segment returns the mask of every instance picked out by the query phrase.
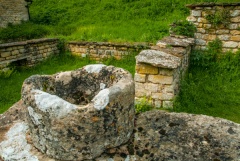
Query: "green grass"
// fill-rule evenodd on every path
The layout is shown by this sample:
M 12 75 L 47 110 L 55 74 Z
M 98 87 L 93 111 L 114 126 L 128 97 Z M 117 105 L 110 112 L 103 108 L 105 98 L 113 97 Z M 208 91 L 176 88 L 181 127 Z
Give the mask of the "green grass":
M 68 53 L 64 54 L 60 54 L 59 56 L 55 56 L 50 58 L 38 65 L 32 68 L 20 68 L 16 70 L 9 74 L 4 74 L 0 75 L 0 90 L 1 88 L 0 97 L 0 113 L 3 113 L 5 111 L 21 98 L 21 88 L 23 81 L 27 78 L 32 75 L 39 74 L 44 75 L 53 74 L 61 71 L 65 71 L 77 69 L 82 67 L 88 64 L 95 64 L 96 62 L 97 61 L 90 60 L 87 58 L 81 58 L 73 56 L 72 56 Z M 113 59 L 113 58 L 102 62 L 105 64 L 108 65 L 113 65 L 115 66 L 124 68 L 128 70 L 133 74 L 135 71 L 135 53 L 130 54 L 132 55 L 127 56 L 122 60 L 121 61 Z
M 209 53 L 199 52 L 201 51 L 196 51 L 192 53 L 192 63 L 189 69 L 189 73 L 185 76 L 187 77 L 182 81 L 181 87 L 181 91 L 175 102 L 174 112 L 184 112 L 198 114 L 202 114 L 219 117 L 231 120 L 240 123 L 240 58 L 240 53 L 236 54 L 227 53 L 226 55 L 218 56 L 219 57 L 214 63 L 213 59 L 204 59 L 207 57 L 211 57 Z M 199 57 L 200 53 L 202 55 L 206 55 L 205 58 Z
M 41 34 L 32 35 L 32 37 L 55 37 L 62 38 L 69 41 L 77 40 L 80 41 L 98 41 L 121 42 L 154 42 L 169 34 L 169 25 L 178 20 L 185 20 L 188 15 L 190 15 L 189 9 L 184 6 L 187 4 L 201 2 L 237 2 L 240 0 L 70 0 L 66 1 L 60 0 L 34 0 L 30 7 L 31 24 L 27 27 L 17 27 L 20 28 L 14 35 L 19 35 L 20 37 L 28 39 L 28 33 L 26 28 L 30 28 L 36 25 L 41 25 L 45 32 Z M 8 33 L 12 34 L 14 32 L 8 31 L 2 31 L 3 36 Z M 0 32 L 0 40 L 1 38 L 1 30 Z

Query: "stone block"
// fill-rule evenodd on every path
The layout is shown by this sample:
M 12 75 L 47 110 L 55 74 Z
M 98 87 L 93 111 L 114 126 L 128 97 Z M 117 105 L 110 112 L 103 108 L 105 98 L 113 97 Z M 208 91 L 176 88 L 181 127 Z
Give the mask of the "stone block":
M 187 19 L 187 21 L 194 22 L 198 21 L 197 20 L 197 18 L 193 16 L 188 16 Z
M 217 34 L 221 34 L 219 35 L 224 34 L 229 34 L 230 30 L 222 29 L 221 30 L 217 30 L 216 33 Z
M 160 85 L 159 84 L 149 83 L 144 83 L 144 87 L 146 91 L 148 91 L 152 93 L 153 92 L 158 92 L 159 87 Z
M 206 34 L 206 30 L 203 28 L 197 28 L 197 32 L 200 33 L 204 34 L 205 32 Z
M 200 23 L 202 23 L 207 24 L 208 22 L 208 20 L 204 18 L 200 17 L 199 17 L 197 21 Z
M 134 78 L 135 82 L 139 82 L 143 83 L 146 82 L 146 75 L 145 74 L 141 74 L 135 73 L 135 74 Z
M 138 97 L 139 98 L 147 96 L 147 97 L 151 96 L 151 92 L 147 90 L 145 90 L 145 86 L 144 83 L 141 83 L 135 82 L 135 97 Z
M 148 77 L 148 81 L 152 82 L 152 83 L 167 84 L 172 84 L 173 82 L 173 76 L 169 76 L 157 75 L 149 75 Z
M 163 108 L 173 108 L 173 102 L 171 101 L 163 101 Z
M 191 13 L 192 16 L 199 17 L 202 15 L 202 11 L 200 10 L 192 10 Z
M 240 30 L 231 30 L 230 33 L 232 35 L 240 35 Z
M 162 106 L 162 101 L 160 100 L 154 100 L 154 106 L 157 108 L 161 108 Z
M 127 142 L 130 138 L 133 132 L 135 116 L 134 101 L 134 82 L 130 73 L 125 70 L 111 66 L 106 66 L 102 64 L 97 64 L 93 65 L 89 65 L 77 70 L 59 73 L 50 76 L 48 75 L 41 76 L 37 75 L 31 77 L 24 82 L 22 90 L 22 98 L 27 111 L 27 121 L 29 126 L 31 138 L 34 145 L 39 151 L 58 160 L 92 160 L 99 156 L 108 149 L 117 147 Z M 108 79 L 112 76 L 115 78 L 114 81 Z
M 208 35 L 207 41 L 208 39 L 208 41 L 211 40 L 209 41 L 215 40 L 217 36 L 215 35 Z
M 231 18 L 232 17 L 240 16 L 240 10 L 232 10 L 234 11 L 230 11 Z
M 159 68 L 159 74 L 165 76 L 172 76 L 173 74 L 173 69 Z
M 204 23 L 203 28 L 208 29 L 209 29 L 213 26 L 210 24 L 205 24 Z
M 234 23 L 235 24 L 229 24 L 229 29 L 235 29 L 233 30 L 238 29 L 238 24 Z
M 4 58 L 11 56 L 11 52 L 3 52 L 5 53 L 1 53 L 1 57 Z
M 136 72 L 140 74 L 158 74 L 158 67 L 154 67 L 154 66 L 148 64 L 138 63 L 136 66 Z
M 240 36 L 233 36 L 229 39 L 232 41 L 240 41 Z
M 163 94 L 161 93 L 152 93 L 151 97 L 153 98 L 151 99 L 162 100 Z
M 237 48 L 239 44 L 239 43 L 233 41 L 229 41 L 225 42 L 223 40 L 223 47 L 230 48 Z
M 230 39 L 230 35 L 218 35 L 218 38 L 223 41 L 231 40 Z
M 202 45 L 202 46 L 206 45 L 206 41 L 202 39 L 196 39 L 196 45 Z
M 231 22 L 235 23 L 239 23 L 240 21 L 240 16 L 232 18 L 231 17 Z
M 13 52 L 12 50 L 12 55 L 18 55 L 20 52 L 18 50 L 14 50 Z

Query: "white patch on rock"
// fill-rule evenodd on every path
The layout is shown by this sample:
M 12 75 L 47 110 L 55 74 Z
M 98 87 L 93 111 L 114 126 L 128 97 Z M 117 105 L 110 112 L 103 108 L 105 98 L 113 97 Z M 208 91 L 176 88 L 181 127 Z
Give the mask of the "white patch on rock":
M 102 69 L 102 68 L 107 65 L 102 64 L 94 64 L 92 65 L 88 65 L 84 67 L 83 68 L 89 73 L 99 73 Z
M 34 110 L 30 105 L 28 108 L 28 112 L 31 117 L 32 120 L 35 125 L 37 125 L 41 124 L 40 121 L 42 119 L 42 115 L 37 113 L 36 114 Z
M 7 139 L 0 143 L 0 156 L 6 161 L 38 161 L 38 158 L 35 156 L 31 154 L 31 145 L 28 144 L 26 138 L 26 134 L 28 130 L 28 127 L 26 123 L 20 122 L 22 123 L 17 123 L 8 131 L 6 135 Z
M 105 89 L 106 85 L 107 84 L 101 83 L 100 84 L 100 90 L 101 90 Z
M 67 83 L 71 82 L 72 78 L 71 71 L 65 71 L 67 72 L 62 72 L 57 75 L 56 77 L 56 81 L 60 81 L 63 82 L 64 85 L 69 84 Z
M 52 95 L 42 91 L 38 90 L 34 90 L 31 92 L 35 94 L 35 98 L 36 104 L 39 109 L 44 112 L 48 112 L 51 115 L 60 118 L 65 116 L 69 113 L 77 109 L 77 106 L 70 103 L 66 101 L 55 95 Z
M 98 109 L 96 110 L 101 110 L 105 108 L 109 102 L 109 94 L 110 92 L 108 88 L 102 90 L 92 99 L 93 105 L 94 103 L 94 108 Z

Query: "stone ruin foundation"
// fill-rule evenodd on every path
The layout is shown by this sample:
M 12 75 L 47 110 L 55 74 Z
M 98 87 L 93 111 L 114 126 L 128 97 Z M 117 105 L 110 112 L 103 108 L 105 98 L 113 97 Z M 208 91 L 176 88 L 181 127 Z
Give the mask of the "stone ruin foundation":
M 122 69 L 111 66 L 107 66 L 100 64 L 95 65 L 89 65 L 77 70 L 42 76 L 38 75 L 32 76 L 25 80 L 22 90 L 22 99 L 27 109 L 27 120 L 29 127 L 32 141 L 35 147 L 45 154 L 51 157 L 62 160 L 75 160 L 92 159 L 102 154 L 106 149 L 116 147 L 128 141 L 133 131 L 134 125 L 134 82 L 130 73 Z
M 185 37 L 170 36 L 158 41 L 156 45 L 151 47 L 151 49 L 141 51 L 139 55 L 136 56 L 136 71 L 134 79 L 135 79 L 135 92 L 136 100 L 148 99 L 149 103 L 158 108 L 162 107 L 165 108 L 173 108 L 173 100 L 179 92 L 181 78 L 183 77 L 189 65 L 189 57 L 192 47 L 194 43 L 194 39 Z

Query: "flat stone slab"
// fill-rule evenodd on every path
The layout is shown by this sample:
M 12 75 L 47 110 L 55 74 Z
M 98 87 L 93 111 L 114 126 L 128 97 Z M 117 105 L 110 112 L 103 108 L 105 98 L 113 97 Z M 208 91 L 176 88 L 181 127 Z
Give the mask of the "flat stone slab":
M 181 38 L 172 37 L 168 36 L 170 37 L 166 37 L 161 40 L 158 41 L 156 45 L 164 48 L 171 47 L 171 46 L 174 47 L 187 47 L 194 44 L 195 40 L 192 38 L 185 38 L 181 39 Z
M 224 119 L 216 118 L 203 115 L 195 115 L 183 113 L 170 113 L 157 110 L 141 113 L 136 117 L 134 132 L 129 141 L 124 145 L 114 148 L 107 149 L 103 154 L 95 159 L 97 161 L 109 160 L 120 161 L 124 160 L 127 161 L 133 161 L 140 160 L 138 161 L 155 160 L 170 160 L 174 161 L 185 160 L 201 160 L 238 161 L 240 158 L 240 125 Z M 0 158 L 10 159 L 14 160 L 13 155 L 20 159 L 19 156 L 26 157 L 36 158 L 40 161 L 58 161 L 57 159 L 53 159 L 40 152 L 33 146 L 29 130 L 26 123 L 22 122 L 16 122 L 7 128 L 0 127 L 0 133 L 4 134 L 4 139 L 0 141 Z M 22 150 L 16 150 L 23 146 L 17 142 L 21 140 L 15 141 L 13 136 L 15 136 L 17 130 L 18 135 L 22 137 L 22 141 L 25 145 Z M 5 149 L 10 149 L 9 151 Z
M 180 66 L 181 62 L 181 58 L 178 57 L 167 53 L 162 51 L 156 50 L 144 50 L 140 52 L 139 55 L 136 56 L 136 62 L 138 63 L 142 63 L 151 64 L 152 66 L 164 68 L 174 69 Z

